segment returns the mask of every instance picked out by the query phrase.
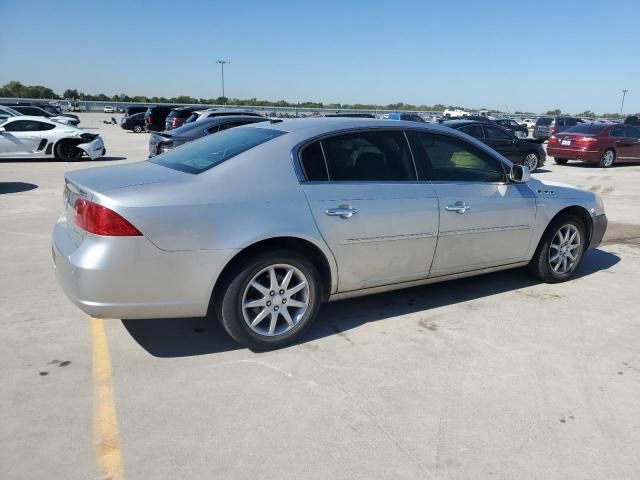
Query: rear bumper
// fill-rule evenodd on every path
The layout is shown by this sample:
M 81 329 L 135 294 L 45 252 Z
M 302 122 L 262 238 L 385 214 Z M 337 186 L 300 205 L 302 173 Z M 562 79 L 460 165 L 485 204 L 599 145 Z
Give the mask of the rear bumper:
M 560 146 L 551 146 L 547 145 L 547 153 L 549 156 L 573 160 L 580 160 L 590 162 L 598 162 L 602 154 L 599 150 L 594 150 L 574 148 L 563 148 Z
M 88 315 L 99 318 L 161 318 L 194 317 L 206 315 L 214 283 L 228 259 L 235 254 L 234 250 L 182 251 L 168 252 L 159 249 L 144 237 L 105 237 L 88 234 L 78 246 L 72 239 L 70 229 L 64 215 L 56 223 L 52 236 L 52 251 L 55 274 L 60 285 L 71 301 Z
M 604 214 L 593 217 L 593 223 L 592 227 L 591 240 L 588 249 L 590 250 L 595 248 L 601 244 L 603 238 L 607 228 L 608 220 L 605 214 Z

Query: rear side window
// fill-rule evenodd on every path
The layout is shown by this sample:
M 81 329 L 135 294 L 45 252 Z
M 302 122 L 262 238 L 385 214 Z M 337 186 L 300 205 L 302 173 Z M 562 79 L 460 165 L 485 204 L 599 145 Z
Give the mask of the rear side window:
M 617 138 L 621 137 L 625 137 L 625 127 L 623 126 L 618 126 L 616 127 L 612 127 L 609 131 L 609 136 L 612 137 L 617 137 Z
M 199 174 L 211 168 L 220 163 L 261 144 L 269 141 L 286 133 L 278 130 L 249 127 L 240 129 L 232 129 L 213 135 L 207 136 L 199 140 L 188 143 L 178 148 L 154 157 L 149 161 L 166 167 L 192 174 Z
M 322 149 L 320 142 L 316 142 L 306 147 L 305 147 L 301 154 L 301 163 L 305 177 L 309 181 L 328 181 L 329 179 Z
M 378 132 L 365 132 L 343 135 L 326 139 L 322 141 L 330 181 L 416 181 L 416 175 L 411 154 L 403 133 L 398 131 L 382 131 Z
M 415 132 L 411 134 L 412 147 L 418 160 L 426 164 L 421 171 L 425 172 L 423 180 L 447 181 L 492 182 L 501 182 L 505 180 L 505 174 L 501 162 L 462 140 L 442 135 Z
M 502 129 L 490 126 L 485 126 L 487 133 L 487 137 L 491 139 L 502 140 L 512 140 L 512 135 Z

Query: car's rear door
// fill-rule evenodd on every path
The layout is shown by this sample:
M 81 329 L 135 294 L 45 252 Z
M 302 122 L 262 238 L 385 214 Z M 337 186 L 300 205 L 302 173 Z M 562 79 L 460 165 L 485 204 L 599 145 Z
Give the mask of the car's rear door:
M 609 129 L 609 136 L 614 139 L 614 146 L 616 153 L 616 161 L 620 162 L 635 161 L 635 139 L 629 138 L 628 125 L 617 125 Z
M 420 177 L 431 180 L 438 196 L 440 215 L 438 243 L 429 276 L 439 276 L 521 262 L 525 259 L 532 236 L 532 226 L 535 218 L 536 206 L 535 195 L 526 184 L 509 183 L 503 163 L 485 151 L 461 139 L 443 134 L 414 132 L 409 134 Z
M 435 248 L 438 228 L 438 203 L 433 186 L 428 182 L 418 182 L 415 167 L 406 137 L 401 129 L 387 130 L 366 130 L 327 137 L 305 146 L 300 152 L 301 164 L 306 180 L 302 185 L 318 228 L 338 263 L 338 288 L 340 292 L 426 278 Z

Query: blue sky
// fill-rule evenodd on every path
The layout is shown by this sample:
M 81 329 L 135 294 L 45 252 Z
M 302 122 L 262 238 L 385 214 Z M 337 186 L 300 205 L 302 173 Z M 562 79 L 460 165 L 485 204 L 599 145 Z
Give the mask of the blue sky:
M 629 89 L 624 111 L 640 111 L 640 43 L 638 35 L 640 0 L 528 1 L 524 0 L 390 1 L 240 1 L 76 1 L 0 0 L 0 85 L 12 80 L 48 86 L 61 93 L 66 87 L 94 93 L 139 95 L 213 97 L 221 95 L 219 58 L 232 60 L 225 71 L 227 97 L 386 104 L 399 101 L 417 104 L 447 104 L 540 112 L 555 108 L 573 112 L 589 109 L 599 113 L 619 111 L 622 88 Z

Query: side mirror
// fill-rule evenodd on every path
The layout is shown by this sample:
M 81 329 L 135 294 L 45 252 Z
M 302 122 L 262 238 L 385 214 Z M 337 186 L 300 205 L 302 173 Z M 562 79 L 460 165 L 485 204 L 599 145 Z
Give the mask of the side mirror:
M 530 179 L 530 171 L 528 166 L 514 164 L 512 167 L 509 175 L 511 180 L 516 183 L 527 183 Z

